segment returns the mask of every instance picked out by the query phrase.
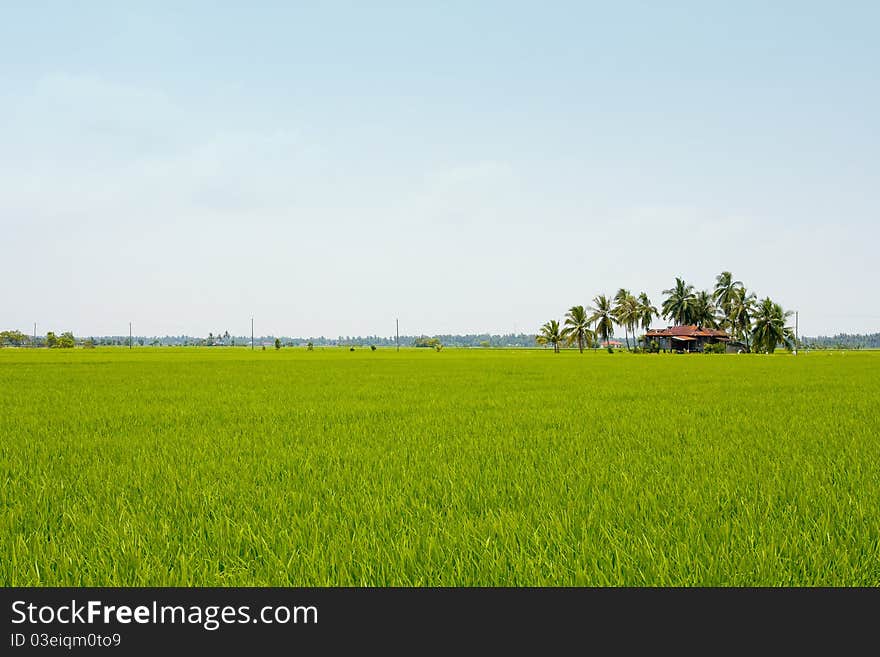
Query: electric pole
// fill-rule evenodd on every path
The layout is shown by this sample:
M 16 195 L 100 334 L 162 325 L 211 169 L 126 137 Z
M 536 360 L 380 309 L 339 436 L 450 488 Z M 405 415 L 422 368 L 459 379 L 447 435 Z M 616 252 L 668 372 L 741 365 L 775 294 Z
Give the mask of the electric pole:
M 399 319 L 400 318 L 396 319 L 396 349 L 399 353 Z
M 129 346 L 131 350 L 132 348 L 132 325 L 130 321 L 129 323 Z
M 37 336 L 36 331 L 37 327 L 37 323 L 35 321 L 34 326 L 33 342 L 33 346 L 35 349 L 37 345 L 36 336 Z
M 251 321 L 251 349 L 254 350 L 254 320 L 252 316 Z

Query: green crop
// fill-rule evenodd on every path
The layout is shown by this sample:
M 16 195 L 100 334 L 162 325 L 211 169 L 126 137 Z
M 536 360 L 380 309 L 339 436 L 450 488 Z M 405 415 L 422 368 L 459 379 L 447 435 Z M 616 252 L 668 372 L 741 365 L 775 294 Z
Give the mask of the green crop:
M 486 350 L 380 350 L 108 349 L 66 351 L 0 349 L 0 584 L 49 586 L 574 585 L 880 585 L 880 353 L 843 353 L 701 356 Z

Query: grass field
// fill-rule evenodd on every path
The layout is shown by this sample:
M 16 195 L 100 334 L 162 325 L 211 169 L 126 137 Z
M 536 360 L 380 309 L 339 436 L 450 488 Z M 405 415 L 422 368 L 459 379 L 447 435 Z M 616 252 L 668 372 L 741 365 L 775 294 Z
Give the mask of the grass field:
M 530 351 L 333 350 L 110 349 L 92 350 L 0 350 L 0 585 L 279 585 L 880 585 L 880 353 L 682 356 Z

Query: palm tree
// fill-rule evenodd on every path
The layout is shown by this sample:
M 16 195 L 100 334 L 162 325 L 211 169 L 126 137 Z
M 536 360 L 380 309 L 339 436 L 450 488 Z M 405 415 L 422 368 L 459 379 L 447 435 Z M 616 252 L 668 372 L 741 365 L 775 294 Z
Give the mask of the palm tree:
M 636 335 L 635 335 L 637 324 L 638 326 L 640 315 L 640 307 L 638 299 L 634 295 L 629 295 L 624 305 L 624 309 L 622 316 L 628 325 L 629 331 L 633 338 L 633 347 L 637 347 Z
M 582 305 L 571 307 L 565 316 L 564 327 L 562 331 L 561 336 L 567 340 L 569 344 L 577 342 L 580 352 L 583 353 L 584 347 L 591 347 L 595 339 L 595 334 L 590 328 L 590 322 L 586 311 Z
M 539 333 L 536 337 L 536 342 L 543 345 L 550 344 L 554 347 L 554 353 L 559 353 L 559 344 L 563 338 L 560 329 L 560 323 L 556 320 L 551 320 L 542 326 Z
M 614 298 L 613 316 L 616 323 L 624 328 L 625 332 L 625 338 L 627 345 L 627 349 L 629 352 L 629 329 L 635 322 L 634 310 L 635 306 L 635 299 L 629 291 L 623 288 L 620 288 Z
M 745 342 L 747 350 L 749 348 L 749 337 L 751 332 L 752 318 L 756 309 L 756 296 L 754 293 L 747 291 L 745 287 L 739 287 L 733 291 L 731 296 L 728 310 L 730 329 L 734 338 Z
M 694 323 L 700 326 L 714 328 L 717 326 L 716 317 L 716 307 L 711 294 L 706 291 L 701 291 L 695 295 L 694 301 L 692 305 L 690 323 Z
M 692 306 L 696 299 L 693 286 L 685 283 L 683 279 L 676 277 L 676 283 L 674 288 L 663 290 L 663 294 L 669 295 L 664 301 L 662 307 L 662 315 L 671 319 L 678 325 L 683 325 L 692 323 Z
M 654 318 L 659 316 L 657 308 L 652 305 L 650 300 L 645 292 L 641 292 L 637 301 L 638 312 L 637 310 L 638 323 L 642 330 L 647 332 Z
M 611 302 L 605 295 L 599 295 L 593 298 L 593 305 L 589 309 L 592 313 L 588 321 L 596 325 L 595 331 L 607 344 L 613 335 L 614 319 L 614 314 Z
M 753 344 L 756 350 L 773 354 L 776 347 L 780 343 L 791 349 L 794 339 L 792 328 L 785 326 L 786 319 L 791 315 L 791 311 L 784 311 L 781 306 L 767 297 L 759 302 L 754 320 L 754 327 L 752 331 Z
M 742 281 L 733 281 L 731 272 L 725 271 L 716 276 L 716 283 L 712 295 L 713 299 L 723 315 L 725 328 L 732 328 L 732 323 L 730 313 L 730 306 L 736 291 L 744 287 Z

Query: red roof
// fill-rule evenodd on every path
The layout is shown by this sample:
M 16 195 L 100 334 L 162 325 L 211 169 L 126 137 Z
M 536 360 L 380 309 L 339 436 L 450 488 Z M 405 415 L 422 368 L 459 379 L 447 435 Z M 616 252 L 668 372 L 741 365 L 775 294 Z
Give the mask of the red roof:
M 682 326 L 675 326 L 664 329 L 652 329 L 647 331 L 646 335 L 648 338 L 659 337 L 688 337 L 692 338 L 703 337 L 713 337 L 721 339 L 729 339 L 729 335 L 723 330 L 709 328 L 705 328 L 695 325 L 684 325 Z

